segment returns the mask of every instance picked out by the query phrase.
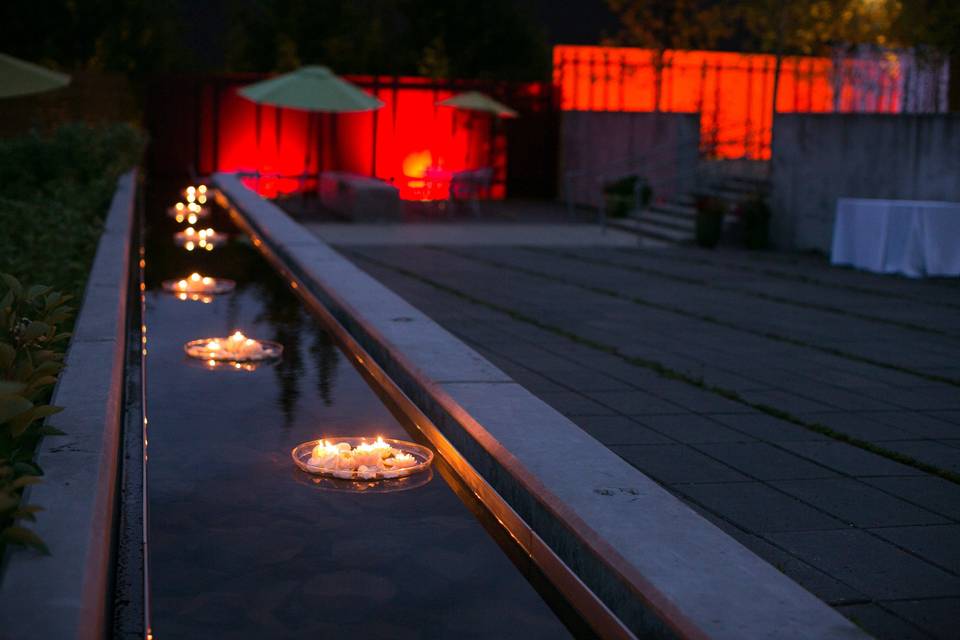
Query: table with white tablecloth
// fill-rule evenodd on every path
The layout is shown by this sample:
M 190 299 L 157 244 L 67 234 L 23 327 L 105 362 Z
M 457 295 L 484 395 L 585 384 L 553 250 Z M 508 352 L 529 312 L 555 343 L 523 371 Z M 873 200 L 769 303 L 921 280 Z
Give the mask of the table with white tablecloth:
M 844 265 L 881 273 L 898 273 L 912 277 L 933 276 L 960 276 L 960 203 L 922 201 L 840 198 L 837 203 L 831 257 L 831 264 Z

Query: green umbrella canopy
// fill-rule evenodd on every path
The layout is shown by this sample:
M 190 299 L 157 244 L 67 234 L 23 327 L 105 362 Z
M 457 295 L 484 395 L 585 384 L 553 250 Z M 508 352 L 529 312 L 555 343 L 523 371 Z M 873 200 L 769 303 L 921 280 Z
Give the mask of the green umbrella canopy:
M 466 110 L 480 111 L 494 114 L 500 117 L 517 117 L 518 113 L 509 107 L 480 92 L 474 91 L 468 91 L 440 101 L 437 104 L 441 106 L 446 106 Z
M 71 79 L 69 75 L 53 71 L 37 65 L 0 53 L 0 98 L 5 98 L 33 94 L 61 88 L 67 86 Z
M 383 102 L 336 75 L 327 68 L 320 66 L 307 66 L 294 71 L 247 86 L 239 90 L 239 94 L 254 102 L 273 106 L 319 112 L 360 112 L 378 109 L 383 106 Z

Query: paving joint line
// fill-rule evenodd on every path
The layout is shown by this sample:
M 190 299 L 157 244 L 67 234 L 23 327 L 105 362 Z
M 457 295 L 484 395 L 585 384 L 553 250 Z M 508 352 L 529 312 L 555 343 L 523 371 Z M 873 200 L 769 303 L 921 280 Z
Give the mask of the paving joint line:
M 675 370 L 657 361 L 623 354 L 617 348 L 546 323 L 506 307 L 475 297 L 404 268 L 396 266 L 351 250 L 346 252 L 360 260 L 368 262 L 407 276 L 468 301 L 503 313 L 515 319 L 567 338 L 572 341 L 618 357 L 632 365 L 652 370 L 665 378 L 677 380 L 706 390 L 764 413 L 820 434 L 955 483 L 960 485 L 960 474 L 925 463 L 904 454 L 878 446 L 868 441 L 842 433 L 819 423 L 808 422 L 787 412 L 765 404 L 748 401 L 735 391 L 708 384 L 702 380 Z
M 714 324 L 736 331 L 822 352 L 834 356 L 915 376 L 924 379 L 960 387 L 960 379 L 956 379 L 914 370 L 892 363 L 876 360 L 831 347 L 818 345 L 802 340 L 774 333 L 744 328 L 734 323 L 723 320 L 711 315 L 697 313 L 669 305 L 650 301 L 636 296 L 624 294 L 612 289 L 581 284 L 531 269 L 501 262 L 458 253 L 448 249 L 436 247 L 432 249 L 484 264 L 510 270 L 604 295 L 636 304 Z
M 750 273 L 756 273 L 777 278 L 821 286 L 834 289 L 854 291 L 878 297 L 896 300 L 911 300 L 935 306 L 960 309 L 960 304 L 945 302 L 934 302 L 921 297 L 910 295 L 889 294 L 881 290 L 850 284 L 838 284 L 797 273 L 766 267 L 756 267 L 724 261 L 716 261 L 704 258 L 692 258 L 664 253 L 661 257 L 677 262 L 695 265 L 715 266 L 719 265 L 723 268 Z M 636 248 L 612 247 L 615 251 L 622 253 L 635 252 Z M 804 266 L 798 261 L 794 261 L 789 265 L 798 266 Z M 946 289 L 948 287 L 937 287 Z M 849 270 L 841 269 L 846 272 Z
M 734 293 L 767 301 L 799 308 L 815 310 L 874 323 L 892 326 L 927 334 L 937 335 L 956 339 L 960 338 L 957 334 L 946 331 L 912 323 L 907 321 L 892 320 L 848 310 L 830 305 L 800 301 L 781 296 L 715 283 L 703 279 L 679 275 L 651 268 L 624 264 L 596 258 L 582 256 L 557 249 L 541 247 L 522 247 L 528 252 L 570 259 L 620 270 L 645 274 L 683 282 L 696 286 Z

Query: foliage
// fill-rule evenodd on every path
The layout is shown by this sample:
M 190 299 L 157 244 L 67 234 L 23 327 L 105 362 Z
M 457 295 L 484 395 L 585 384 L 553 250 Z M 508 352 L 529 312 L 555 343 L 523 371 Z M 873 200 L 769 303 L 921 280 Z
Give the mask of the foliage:
M 607 0 L 607 5 L 621 22 L 621 30 L 609 43 L 648 48 L 661 52 L 667 49 L 709 49 L 732 31 L 727 17 L 728 12 L 724 6 L 708 0 L 678 0 L 674 2 L 665 2 L 658 0 Z
M 227 67 L 237 71 L 282 71 L 304 64 L 324 64 L 343 74 L 424 74 L 437 77 L 516 79 L 540 79 L 548 76 L 550 59 L 543 33 L 523 6 L 507 0 L 491 0 L 481 3 L 464 0 L 362 0 L 346 3 L 329 0 L 252 0 L 234 5 L 228 20 Z
M 673 2 L 665 2 L 658 0 L 607 0 L 608 7 L 620 19 L 621 29 L 616 36 L 607 40 L 608 44 L 649 48 L 654 51 L 653 63 L 655 75 L 654 88 L 655 92 L 654 101 L 655 109 L 659 112 L 662 92 L 662 71 L 667 62 L 665 58 L 667 50 L 686 49 L 710 49 L 732 32 L 728 11 L 723 5 L 707 0 L 677 0 Z
M 74 124 L 62 126 L 47 137 L 34 132 L 24 136 L 0 141 L 0 226 L 4 231 L 0 236 L 0 270 L 35 281 L 45 282 L 69 294 L 80 295 L 101 232 L 103 219 L 120 174 L 137 163 L 144 144 L 143 135 L 127 124 L 98 127 Z
M 757 195 L 741 203 L 737 208 L 737 212 L 743 224 L 745 246 L 749 249 L 766 249 L 769 244 L 769 231 L 771 215 L 771 210 L 764 197 Z
M 639 204 L 644 207 L 652 200 L 652 190 L 646 181 L 635 175 L 630 175 L 604 185 L 604 194 L 606 201 L 606 210 L 608 215 L 612 217 L 625 217 L 634 206 L 637 195 L 637 189 L 639 184 Z
M 870 45 L 885 46 L 892 44 L 892 29 L 904 5 L 898 0 L 793 0 L 786 2 L 779 0 L 738 0 L 738 10 L 753 41 L 751 48 L 783 54 L 823 55 L 831 53 L 836 46 Z
M 187 62 L 180 38 L 183 30 L 178 0 L 126 0 L 119 2 L 89 0 L 81 2 L 0 2 L 0 29 L 6 53 L 59 68 L 117 71 L 138 75 L 175 68 Z
M 37 442 L 42 436 L 59 433 L 56 429 L 40 425 L 43 419 L 62 410 L 45 402 L 63 367 L 64 352 L 69 334 L 58 330 L 70 317 L 72 310 L 67 304 L 71 297 L 41 285 L 25 286 L 10 274 L 0 274 L 2 281 L 0 300 L 0 543 L 26 544 L 45 550 L 42 542 L 33 532 L 17 524 L 18 520 L 34 520 L 39 507 L 19 504 L 23 488 L 39 481 L 40 471 L 32 461 Z
M 954 61 L 951 66 L 952 75 L 960 80 L 953 65 L 960 65 L 960 3 L 955 0 L 912 0 L 904 3 L 903 8 L 893 25 L 893 42 L 914 46 L 922 58 L 927 58 L 939 63 L 942 58 L 953 57 Z
M 699 246 L 707 248 L 714 248 L 719 242 L 721 237 L 726 207 L 723 201 L 718 198 L 707 196 L 703 196 L 697 199 L 696 206 L 697 210 L 695 228 L 696 241 Z

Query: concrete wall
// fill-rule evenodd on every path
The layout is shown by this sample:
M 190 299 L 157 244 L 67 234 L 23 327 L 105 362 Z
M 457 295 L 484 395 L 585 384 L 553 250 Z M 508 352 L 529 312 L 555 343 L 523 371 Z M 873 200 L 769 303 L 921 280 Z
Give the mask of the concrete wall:
M 568 188 L 575 204 L 598 207 L 602 197 L 602 183 L 632 174 L 645 176 L 652 184 L 656 197 L 665 196 L 683 186 L 678 180 L 692 180 L 698 159 L 700 127 L 698 114 L 667 113 L 566 111 L 562 113 L 560 151 L 560 196 L 566 198 Z
M 837 198 L 850 197 L 960 201 L 960 114 L 889 115 L 871 114 L 783 114 L 775 117 L 772 159 L 772 239 L 779 248 L 830 251 Z

